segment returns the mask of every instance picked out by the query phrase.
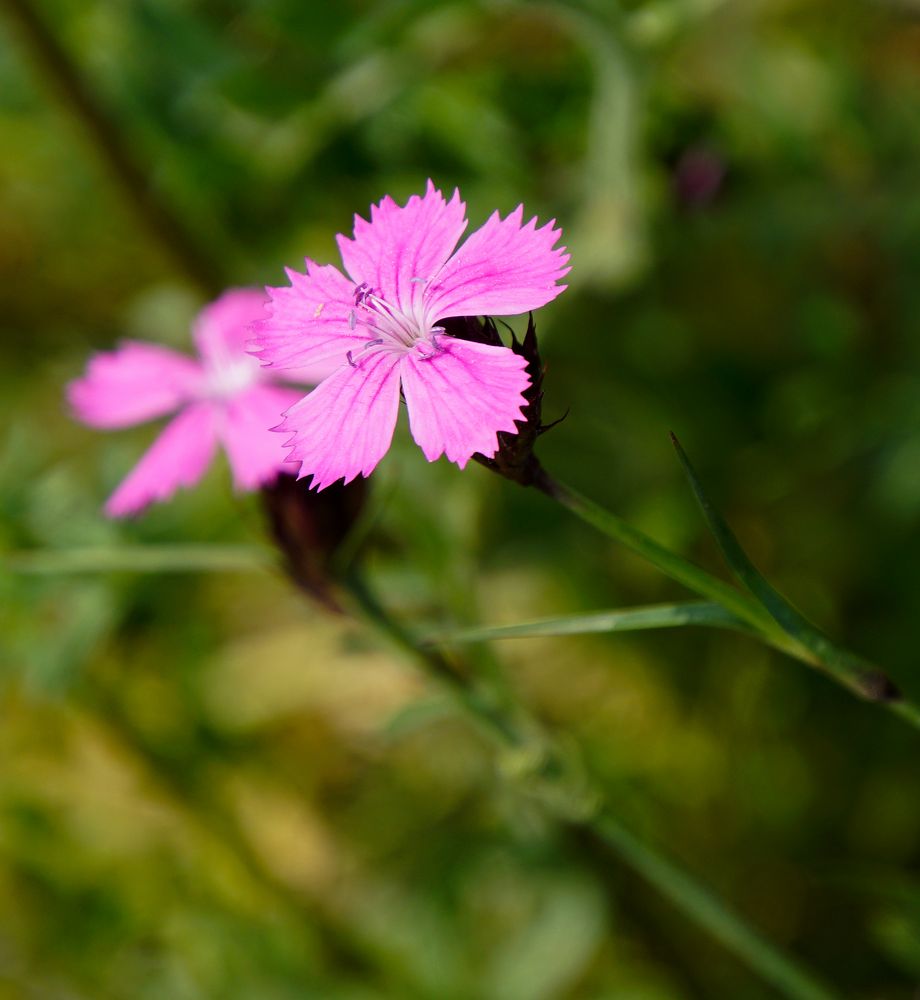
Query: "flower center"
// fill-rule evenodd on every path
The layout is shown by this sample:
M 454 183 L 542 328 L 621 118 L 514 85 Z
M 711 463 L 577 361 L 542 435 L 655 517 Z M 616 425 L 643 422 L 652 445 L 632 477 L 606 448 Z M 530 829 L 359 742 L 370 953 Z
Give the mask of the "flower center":
M 224 400 L 231 398 L 260 379 L 261 369 L 259 363 L 253 358 L 244 356 L 231 359 L 223 358 L 218 363 L 209 365 L 205 380 L 205 393 L 209 398 Z
M 349 327 L 353 330 L 360 326 L 366 329 L 369 335 L 367 343 L 357 352 L 348 352 L 347 356 L 349 363 L 356 367 L 354 358 L 370 351 L 387 351 L 395 353 L 407 353 L 426 341 L 425 347 L 431 347 L 428 356 L 441 350 L 437 341 L 438 335 L 444 332 L 442 327 L 431 326 L 422 304 L 413 308 L 409 315 L 384 299 L 365 282 L 355 286 L 354 295 L 355 306 L 349 313 Z

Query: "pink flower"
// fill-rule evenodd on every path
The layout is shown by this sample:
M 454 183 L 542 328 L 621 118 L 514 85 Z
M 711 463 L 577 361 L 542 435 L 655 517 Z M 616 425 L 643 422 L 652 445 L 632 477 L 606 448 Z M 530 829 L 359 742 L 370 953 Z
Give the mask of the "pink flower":
M 401 389 L 407 405 L 411 433 L 430 462 L 443 454 L 462 468 L 475 452 L 492 457 L 498 448 L 497 431 L 515 432 L 529 381 L 524 360 L 509 349 L 449 337 L 438 323 L 451 317 L 523 313 L 548 303 L 566 288 L 556 282 L 568 272 L 565 248 L 553 249 L 561 234 L 551 222 L 538 229 L 534 218 L 524 225 L 522 205 L 503 220 L 496 212 L 454 252 L 466 225 L 465 206 L 456 190 L 449 203 L 429 180 L 425 196 L 412 196 L 403 208 L 387 197 L 371 208 L 371 222 L 355 216 L 354 238 L 337 237 L 347 277 L 335 267 L 306 260 L 306 274 L 288 270 L 290 287 L 270 288 L 269 317 L 256 324 L 255 354 L 275 368 L 336 364 L 331 374 L 288 411 L 279 429 L 289 433 L 290 460 L 301 462 L 300 476 L 313 475 L 312 485 L 321 489 L 342 478 L 347 483 L 359 475 L 369 476 L 393 440 Z
M 265 297 L 260 291 L 233 288 L 205 308 L 195 320 L 194 334 L 199 360 L 153 344 L 127 341 L 114 351 L 98 354 L 90 360 L 85 375 L 68 385 L 68 398 L 78 418 L 90 426 L 107 429 L 130 426 L 178 411 L 105 505 L 107 515 L 117 518 L 136 513 L 152 502 L 168 499 L 178 488 L 195 484 L 203 476 L 220 442 L 226 450 L 237 489 L 248 491 L 273 480 L 286 462 L 280 437 L 268 430 L 280 420 L 280 414 L 298 398 L 302 391 L 270 384 L 264 369 L 245 350 L 253 322 L 264 315 Z

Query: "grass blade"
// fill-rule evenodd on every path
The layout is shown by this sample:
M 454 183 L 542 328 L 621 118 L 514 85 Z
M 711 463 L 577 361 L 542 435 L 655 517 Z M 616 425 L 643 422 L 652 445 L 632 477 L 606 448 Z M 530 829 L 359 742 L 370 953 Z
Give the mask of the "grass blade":
M 468 627 L 437 633 L 426 638 L 425 645 L 453 645 L 513 638 L 540 637 L 632 631 L 697 625 L 734 629 L 747 632 L 753 631 L 748 624 L 718 604 L 707 602 L 683 602 L 685 603 L 662 604 L 583 614 L 554 617 L 506 625 Z
M 709 890 L 668 859 L 653 850 L 620 824 L 618 820 L 605 811 L 592 824 L 595 834 L 630 867 L 694 922 L 785 996 L 797 1000 L 833 1000 L 838 995 L 762 936 Z
M 863 698 L 874 701 L 899 701 L 901 696 L 893 682 L 881 671 L 860 657 L 836 646 L 785 599 L 756 568 L 721 514 L 712 503 L 679 441 L 672 432 L 671 438 L 680 462 L 707 522 L 730 568 L 738 579 L 755 597 L 784 632 L 796 642 L 808 655 L 802 658 L 830 674 Z
M 157 572 L 248 571 L 270 568 L 277 562 L 270 550 L 255 545 L 167 544 L 163 545 L 94 546 L 53 549 L 20 550 L 0 556 L 0 570 L 19 574 L 52 575 L 117 572 Z
M 784 634 L 763 607 L 747 595 L 663 546 L 616 515 L 549 476 L 544 471 L 534 485 L 552 499 L 607 536 L 625 546 L 660 570 L 669 577 L 710 602 L 717 603 L 739 618 L 767 634 L 773 632 L 784 638 Z

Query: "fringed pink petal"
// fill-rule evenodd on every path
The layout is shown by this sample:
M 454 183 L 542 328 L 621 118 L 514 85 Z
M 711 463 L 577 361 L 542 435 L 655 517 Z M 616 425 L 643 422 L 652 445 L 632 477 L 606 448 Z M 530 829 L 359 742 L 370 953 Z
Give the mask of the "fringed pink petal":
M 402 372 L 402 383 L 408 409 L 412 435 L 429 461 L 435 461 L 442 453 L 462 469 L 475 452 L 492 458 L 498 448 L 497 431 L 515 432 L 525 400 L 522 394 L 530 382 L 525 359 L 506 348 L 441 337 L 437 340 L 443 349 L 426 358 L 416 351 L 404 358 Z
M 537 229 L 535 217 L 522 226 L 523 206 L 519 207 L 503 220 L 496 211 L 479 230 L 474 232 L 444 266 L 426 291 L 425 298 L 428 315 L 435 319 L 463 316 L 499 315 L 515 315 L 538 308 L 558 296 L 567 286 L 556 284 L 570 269 L 566 267 L 569 257 L 564 247 L 553 249 L 562 234 L 552 221 Z
M 224 367 L 235 362 L 247 352 L 247 345 L 253 336 L 252 327 L 255 322 L 265 317 L 268 299 L 263 291 L 249 288 L 228 289 L 217 299 L 201 310 L 194 323 L 193 333 L 196 346 L 203 360 L 214 368 Z
M 274 480 L 280 471 L 296 472 L 296 464 L 288 463 L 283 436 L 272 430 L 281 421 L 283 412 L 300 398 L 301 391 L 268 385 L 257 385 L 228 400 L 221 412 L 219 435 L 229 460 L 235 487 L 241 491 L 250 491 Z
M 348 351 L 361 349 L 367 339 L 366 331 L 353 329 L 350 320 L 355 307 L 354 284 L 332 265 L 318 265 L 307 258 L 305 274 L 286 268 L 290 286 L 265 289 L 271 299 L 267 316 L 255 323 L 249 349 L 265 365 L 280 369 L 298 369 L 297 377 L 306 381 L 323 379 L 332 367 L 344 362 Z
M 77 418 L 88 425 L 99 428 L 117 428 L 131 426 L 169 413 L 196 394 L 202 383 L 202 369 L 193 359 L 158 345 L 126 340 L 114 351 L 97 354 L 90 359 L 84 376 L 71 382 L 67 389 L 68 400 Z
M 285 443 L 290 449 L 289 460 L 301 462 L 300 477 L 313 476 L 312 486 L 321 490 L 342 478 L 346 484 L 359 475 L 369 476 L 389 447 L 397 418 L 399 399 L 399 356 L 388 351 L 365 355 L 355 366 L 345 364 L 310 393 L 289 409 L 278 430 L 293 434 Z
M 217 443 L 214 409 L 210 403 L 196 403 L 186 407 L 168 424 L 124 481 L 119 486 L 106 503 L 105 512 L 111 517 L 123 517 L 137 513 L 152 502 L 168 499 L 180 488 L 194 485 L 202 477 L 214 455 Z
M 434 277 L 449 257 L 466 227 L 465 206 L 456 189 L 449 203 L 429 179 L 425 194 L 411 196 L 405 206 L 399 206 L 388 195 L 371 208 L 371 222 L 355 215 L 353 240 L 341 235 L 337 239 L 345 268 L 356 284 L 365 283 L 390 303 L 409 315 L 415 302 L 421 299 L 425 282 Z

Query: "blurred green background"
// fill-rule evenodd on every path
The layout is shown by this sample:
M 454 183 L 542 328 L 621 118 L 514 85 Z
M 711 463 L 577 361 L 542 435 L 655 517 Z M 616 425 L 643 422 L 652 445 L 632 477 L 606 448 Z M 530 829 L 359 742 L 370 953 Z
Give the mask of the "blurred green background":
M 537 316 L 547 369 L 546 417 L 570 416 L 541 441 L 541 457 L 557 475 L 703 565 L 722 570 L 667 441 L 673 428 L 759 566 L 806 612 L 844 643 L 874 658 L 916 696 L 920 585 L 920 4 L 910 0 L 665 0 L 567 3 L 268 0 L 32 0 L 107 125 L 95 134 L 21 18 L 25 0 L 0 2 L 0 268 L 4 357 L 0 378 L 0 544 L 5 552 L 43 549 L 42 573 L 0 573 L 0 999 L 34 998 L 633 1000 L 772 997 L 770 990 L 626 870 L 546 820 L 481 734 L 372 633 L 313 609 L 274 572 L 64 572 L 67 548 L 180 543 L 259 544 L 264 532 L 258 498 L 233 496 L 223 461 L 199 488 L 129 524 L 105 522 L 99 506 L 153 436 L 153 427 L 101 436 L 70 421 L 61 394 L 90 353 L 129 335 L 183 347 L 208 286 L 275 283 L 305 255 L 338 262 L 333 237 L 386 192 L 402 200 L 431 178 L 464 194 L 473 226 L 518 204 L 561 223 L 574 258 L 570 290 Z M 920 982 L 920 790 L 917 734 L 802 667 L 737 635 L 693 632 L 517 641 L 494 647 L 519 698 L 584 756 L 627 825 L 676 858 L 779 944 L 855 999 L 913 998 Z M 426 464 L 403 426 L 374 480 L 370 571 L 386 601 L 415 623 L 500 622 L 683 597 L 678 588 L 544 499 L 480 469 Z M 113 148 L 136 162 L 143 184 L 131 195 L 110 168 Z M 177 219 L 185 235 L 156 230 L 160 210 Z

